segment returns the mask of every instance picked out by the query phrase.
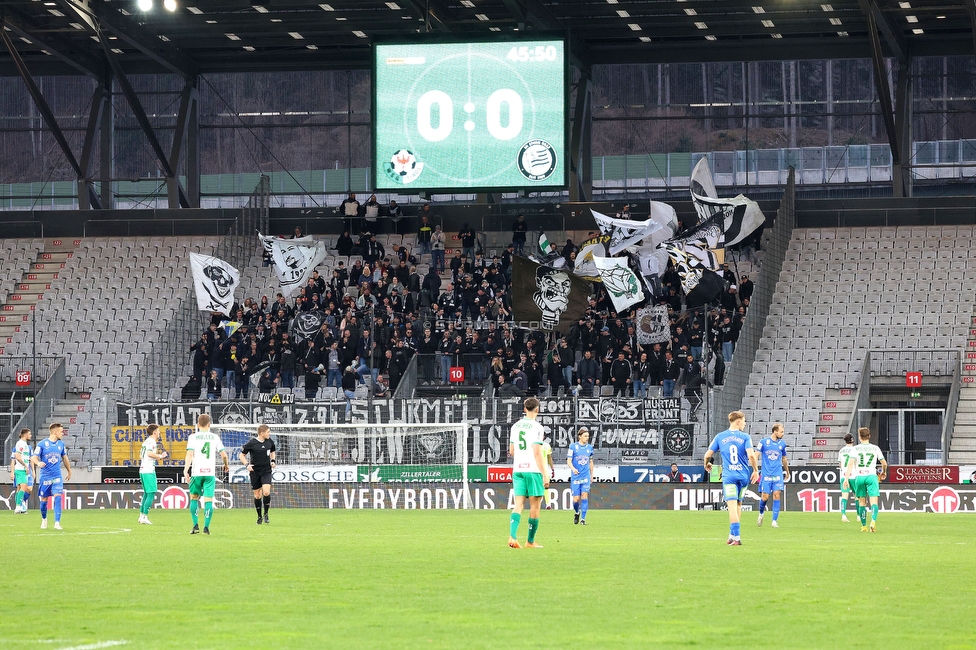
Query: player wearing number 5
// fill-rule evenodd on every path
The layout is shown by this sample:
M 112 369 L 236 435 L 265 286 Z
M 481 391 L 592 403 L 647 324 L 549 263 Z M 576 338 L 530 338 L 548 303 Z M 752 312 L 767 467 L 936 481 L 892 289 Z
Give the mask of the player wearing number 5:
M 225 472 L 229 470 L 229 459 L 219 436 L 210 432 L 211 420 L 209 414 L 202 414 L 198 417 L 197 431 L 189 436 L 186 449 L 184 477 L 189 483 L 190 503 L 190 511 L 193 523 L 191 534 L 199 534 L 198 516 L 199 504 L 202 495 L 203 499 L 205 519 L 203 533 L 210 535 L 209 526 L 213 512 L 213 501 L 216 479 L 216 458 L 219 453 L 223 461 Z
M 879 447 L 870 443 L 871 434 L 869 429 L 863 427 L 858 429 L 858 436 L 860 444 L 854 447 L 844 475 L 844 480 L 849 485 L 853 482 L 853 491 L 858 500 L 857 512 L 862 525 L 861 532 L 876 532 L 879 495 L 880 497 L 879 480 L 885 480 L 888 466 Z M 868 499 L 870 499 L 871 511 L 870 529 L 867 523 L 867 509 Z M 880 477 L 877 473 L 876 468 L 878 460 L 883 465 Z
M 239 460 L 248 469 L 254 500 L 254 505 L 257 512 L 257 525 L 269 523 L 268 513 L 271 500 L 272 471 L 275 464 L 276 448 L 275 443 L 270 438 L 270 426 L 263 424 L 257 428 L 257 436 L 245 443 L 239 455 Z M 263 519 L 261 510 L 263 501 L 264 508 Z
M 745 416 L 741 411 L 733 411 L 728 416 L 730 428 L 716 435 L 704 457 L 706 472 L 711 472 L 712 466 L 711 460 L 715 452 L 720 452 L 722 457 L 722 467 L 723 495 L 728 507 L 730 526 L 730 533 L 727 545 L 741 545 L 740 532 L 740 507 L 742 498 L 748 484 L 758 482 L 759 474 L 755 452 L 750 436 L 744 432 Z
M 530 506 L 528 538 L 527 548 L 542 548 L 535 540 L 539 524 L 539 516 L 542 497 L 549 484 L 549 474 L 544 471 L 543 446 L 544 429 L 536 420 L 541 402 L 532 396 L 524 401 L 524 417 L 512 427 L 508 454 L 513 457 L 513 489 L 515 496 L 515 504 L 510 520 L 510 535 L 508 544 L 512 548 L 522 548 L 517 539 L 517 533 L 525 500 L 529 499 Z

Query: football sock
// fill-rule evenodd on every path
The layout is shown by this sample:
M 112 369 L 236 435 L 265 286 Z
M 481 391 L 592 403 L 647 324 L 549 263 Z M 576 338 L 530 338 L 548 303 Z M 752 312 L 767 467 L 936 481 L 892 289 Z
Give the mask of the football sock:
M 761 499 L 759 503 L 759 514 L 763 514 L 766 508 L 767 501 Z
M 57 524 L 60 520 L 62 512 L 62 500 L 61 495 L 56 495 L 54 498 L 54 515 L 55 521 Z
M 581 519 L 585 520 L 588 508 L 588 499 L 581 499 L 580 503 Z
M 871 506 L 871 520 L 876 522 L 879 508 L 879 506 L 875 504 Z
M 205 528 L 208 528 L 213 515 L 213 506 L 212 502 L 207 502 L 204 509 L 205 519 L 204 524 Z
M 847 508 L 848 504 L 848 500 L 845 496 L 844 498 L 842 498 L 840 503 L 840 507 L 842 514 L 846 516 Z
M 510 537 L 516 540 L 518 528 L 520 524 L 521 514 L 512 512 L 510 520 Z
M 740 534 L 740 522 L 730 523 L 730 533 L 734 538 L 738 538 Z
M 867 521 L 867 506 L 859 506 L 859 518 L 862 525 L 866 525 Z
M 154 493 L 143 492 L 141 508 L 140 510 L 143 515 L 147 515 L 151 508 L 152 502 L 154 497 Z
M 40 511 L 42 519 L 46 519 L 47 515 L 48 507 L 48 499 L 44 498 L 40 498 Z
M 773 521 L 777 521 L 780 510 L 781 504 L 779 499 L 774 499 L 772 507 L 773 516 Z
M 539 525 L 539 518 L 528 518 L 528 524 L 529 528 L 528 533 L 528 542 L 533 544 Z
M 190 512 L 191 516 L 194 526 L 198 526 L 198 518 L 199 500 L 190 500 Z
M 271 500 L 271 496 L 266 494 L 263 498 L 264 512 L 265 515 L 267 515 L 270 507 Z
M 573 506 L 574 512 L 579 513 L 580 509 L 580 502 L 574 500 L 573 502 Z
M 18 490 L 16 494 L 15 506 L 20 506 L 23 500 L 24 492 L 25 491 L 22 491 Z
M 27 507 L 30 496 L 30 492 L 26 491 L 22 492 L 22 498 L 21 503 L 25 508 Z
M 261 497 L 257 497 L 253 499 L 254 505 L 256 511 L 258 516 L 260 517 L 262 513 L 261 510 Z

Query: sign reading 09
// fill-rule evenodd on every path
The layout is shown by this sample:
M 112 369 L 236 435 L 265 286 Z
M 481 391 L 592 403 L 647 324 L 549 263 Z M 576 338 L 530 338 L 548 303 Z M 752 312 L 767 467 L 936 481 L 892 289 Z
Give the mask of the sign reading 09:
M 444 42 L 383 44 L 374 45 L 374 82 L 373 175 L 375 189 L 396 191 L 501 189 L 506 190 L 565 187 L 568 164 L 566 153 L 566 52 L 563 40 L 548 40 L 448 43 Z

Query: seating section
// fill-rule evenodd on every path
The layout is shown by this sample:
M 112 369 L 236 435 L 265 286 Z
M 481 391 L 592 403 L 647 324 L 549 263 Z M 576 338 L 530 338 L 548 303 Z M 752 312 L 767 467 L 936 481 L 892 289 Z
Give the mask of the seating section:
M 20 282 L 39 252 L 43 250 L 43 240 L 37 239 L 7 239 L 0 241 L 0 303 L 6 302 L 9 296 L 14 292 L 16 285 Z
M 783 420 L 792 447 L 791 462 L 807 461 L 827 389 L 858 384 L 866 350 L 884 348 L 955 348 L 965 346 L 973 303 L 972 287 L 976 279 L 976 250 L 972 249 L 973 226 L 795 229 L 774 296 L 743 403 L 753 433 L 764 436 L 773 422 Z

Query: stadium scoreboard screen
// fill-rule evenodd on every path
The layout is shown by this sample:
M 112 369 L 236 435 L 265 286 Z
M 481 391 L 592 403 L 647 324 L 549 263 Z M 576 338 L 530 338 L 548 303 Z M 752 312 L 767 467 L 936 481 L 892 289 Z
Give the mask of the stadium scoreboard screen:
M 375 189 L 405 192 L 436 190 L 528 190 L 565 187 L 567 182 L 567 51 L 562 38 L 515 41 L 378 43 L 374 45 L 373 176 Z

